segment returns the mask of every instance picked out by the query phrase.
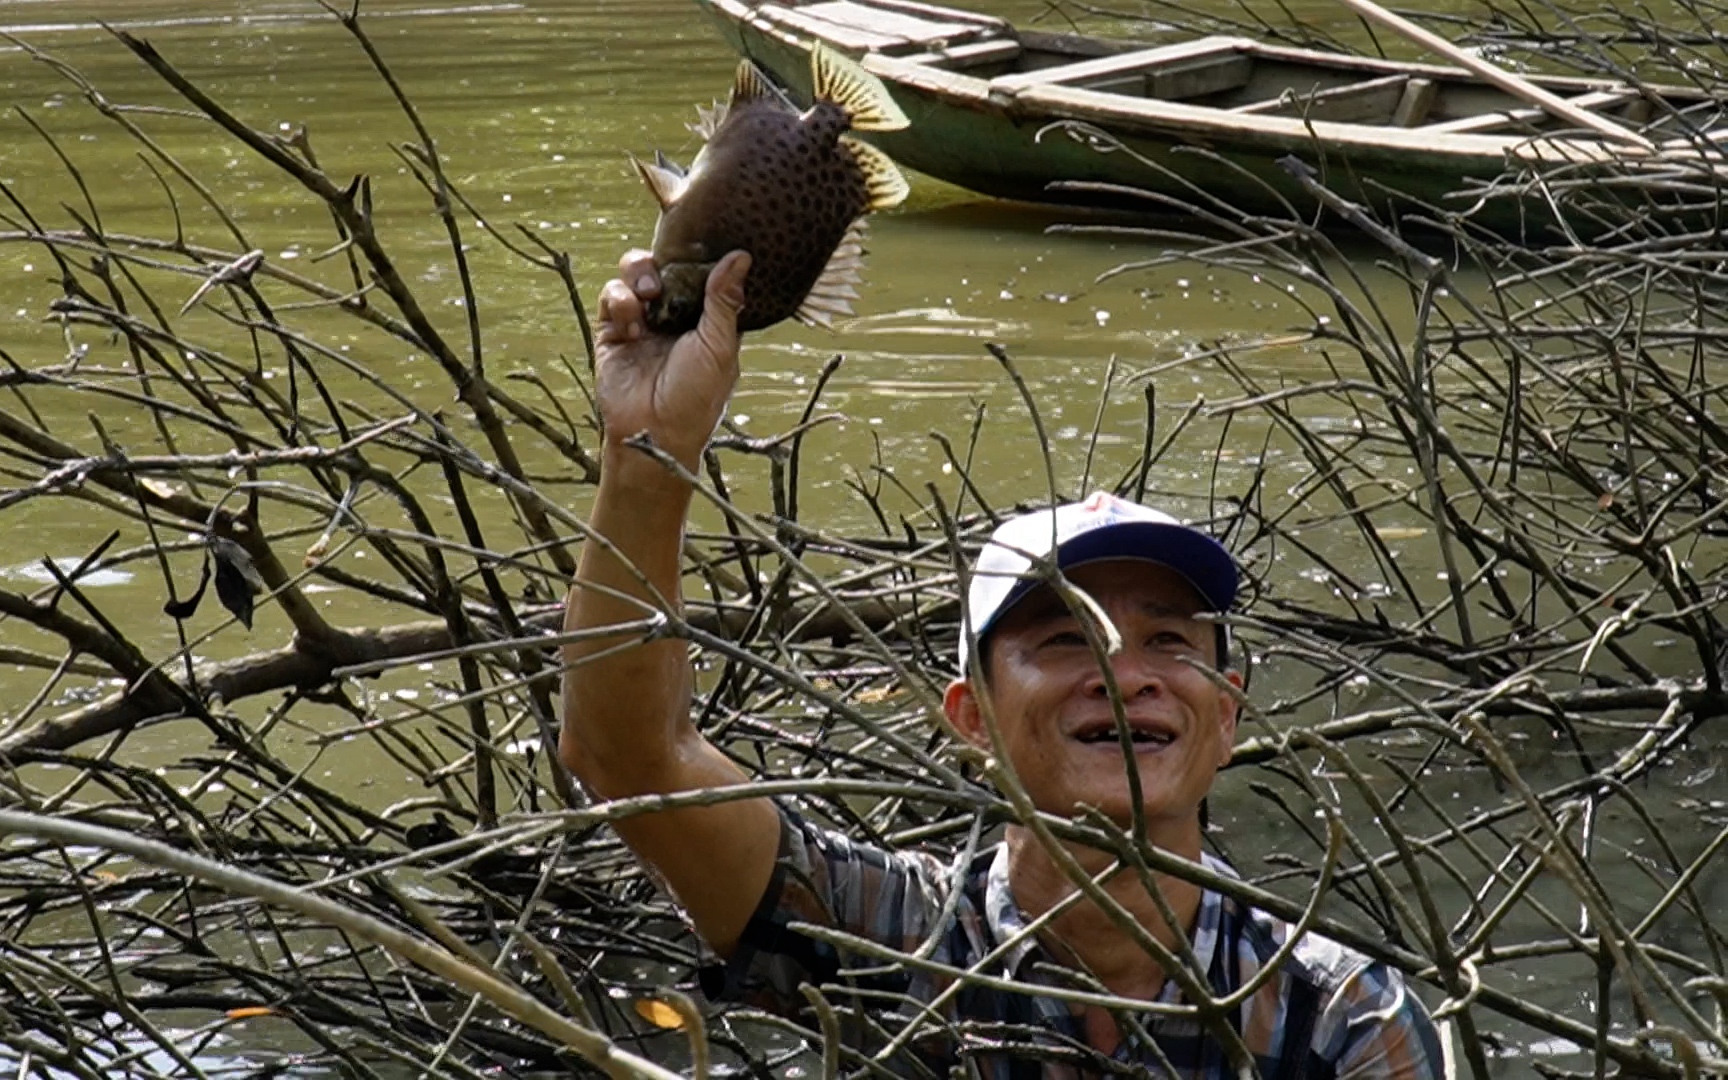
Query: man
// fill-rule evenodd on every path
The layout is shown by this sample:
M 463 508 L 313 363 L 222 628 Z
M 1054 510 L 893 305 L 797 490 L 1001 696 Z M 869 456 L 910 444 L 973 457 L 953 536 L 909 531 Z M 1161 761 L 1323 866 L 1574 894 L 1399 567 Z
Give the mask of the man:
M 1154 893 L 1134 871 L 1109 873 L 1114 856 L 1076 843 L 1054 851 L 1022 825 L 1008 826 L 1003 843 L 965 867 L 948 868 L 929 855 L 877 851 L 812 825 L 764 797 L 634 816 L 618 823 L 620 836 L 657 872 L 724 965 L 709 992 L 791 1013 L 807 1006 L 800 984 L 835 986 L 878 1045 L 919 1019 L 935 1026 L 902 1043 L 895 1068 L 940 1077 L 963 1045 L 939 1034 L 965 1028 L 969 1059 L 992 1080 L 1031 1080 L 1115 1071 L 1196 1078 L 1235 1075 L 1232 1058 L 1251 1059 L 1263 1078 L 1439 1077 L 1442 1057 L 1433 1024 L 1398 974 L 1315 934 L 1306 938 L 1220 1022 L 1203 1027 L 1183 1005 L 1183 970 L 1169 971 L 1098 902 L 1073 897 L 1076 862 L 1167 956 L 1187 950 L 1217 999 L 1249 984 L 1288 938 L 1290 926 L 1188 881 L 1158 875 Z M 1232 559 L 1213 539 L 1146 507 L 1102 497 L 1006 522 L 979 556 L 965 613 L 978 654 L 947 689 L 942 706 L 955 731 L 983 749 L 996 749 L 1036 809 L 1064 819 L 1089 806 L 1122 826 L 1139 819 L 1151 844 L 1228 874 L 1229 868 L 1201 852 L 1200 804 L 1232 750 L 1238 706 L 1213 669 L 1227 669 L 1224 632 L 1204 615 L 1229 609 L 1238 579 Z M 565 626 L 580 631 L 636 621 L 663 603 L 678 604 L 683 529 L 693 491 L 670 468 L 624 442 L 639 433 L 693 474 L 738 376 L 737 316 L 749 257 L 733 252 L 713 270 L 699 328 L 674 341 L 645 332 L 642 307 L 660 288 L 652 261 L 633 252 L 602 294 L 595 395 L 607 430 L 591 527 L 606 543 L 586 543 Z M 745 784 L 749 778 L 696 730 L 690 718 L 692 668 L 680 639 L 628 646 L 603 636 L 568 645 L 561 758 L 596 796 L 605 799 Z M 794 924 L 812 924 L 918 956 L 897 966 Z M 1022 575 L 1052 550 L 1066 580 L 1089 601 Z M 1120 637 L 1107 669 L 1098 662 L 1098 632 L 1108 626 Z M 1126 752 L 1115 727 L 1117 699 L 1134 738 Z M 954 984 L 957 968 L 992 978 Z M 1127 767 L 1130 755 L 1140 791 L 1136 807 Z

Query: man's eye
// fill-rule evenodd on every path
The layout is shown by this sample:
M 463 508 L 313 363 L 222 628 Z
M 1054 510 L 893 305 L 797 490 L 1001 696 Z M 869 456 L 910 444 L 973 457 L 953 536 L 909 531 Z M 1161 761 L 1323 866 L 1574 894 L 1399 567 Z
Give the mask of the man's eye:
M 1166 648 L 1182 648 L 1189 647 L 1191 643 L 1186 635 L 1173 631 L 1163 631 L 1153 635 L 1152 642 L 1155 646 Z
M 1064 631 L 1050 635 L 1044 644 L 1052 646 L 1083 646 L 1087 644 L 1085 636 L 1077 631 Z

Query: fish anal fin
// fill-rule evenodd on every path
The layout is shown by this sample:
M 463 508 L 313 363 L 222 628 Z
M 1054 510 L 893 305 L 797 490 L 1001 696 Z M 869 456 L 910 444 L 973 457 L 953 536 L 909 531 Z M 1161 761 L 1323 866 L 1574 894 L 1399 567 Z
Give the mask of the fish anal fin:
M 854 313 L 850 305 L 845 301 L 812 296 L 806 299 L 794 313 L 794 318 L 807 325 L 833 330 L 835 319 L 849 317 Z
M 867 195 L 866 209 L 872 211 L 882 210 L 899 205 L 910 193 L 909 183 L 889 156 L 877 148 L 854 138 L 842 135 L 838 141 L 850 155 L 863 173 Z
M 684 176 L 672 168 L 654 164 L 649 164 L 631 155 L 630 159 L 637 172 L 656 199 L 662 210 L 669 208 L 677 199 L 681 193 L 684 185 Z
M 814 96 L 816 100 L 832 102 L 847 111 L 852 129 L 863 131 L 890 131 L 907 128 L 910 122 L 880 80 L 849 58 L 818 42 L 812 46 L 811 59 Z
M 760 68 L 748 60 L 741 60 L 736 71 L 729 104 L 734 105 L 744 102 L 763 98 L 776 99 L 780 97 Z
M 813 327 L 818 327 L 832 332 L 834 328 L 833 323 L 834 317 L 824 312 L 815 312 L 801 309 L 795 316 L 800 322 Z
M 808 325 L 832 329 L 835 318 L 849 317 L 854 313 L 849 301 L 858 297 L 857 287 L 862 283 L 863 244 L 866 228 L 865 220 L 860 218 L 850 226 L 820 275 L 794 314 L 795 318 Z

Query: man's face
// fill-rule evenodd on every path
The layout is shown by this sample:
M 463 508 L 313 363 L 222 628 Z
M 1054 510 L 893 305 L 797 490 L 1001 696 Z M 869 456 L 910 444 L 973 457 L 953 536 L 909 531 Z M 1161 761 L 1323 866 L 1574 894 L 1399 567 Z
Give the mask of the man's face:
M 1230 759 L 1237 718 L 1236 701 L 1187 660 L 1215 666 L 1215 624 L 1194 618 L 1207 607 L 1184 577 L 1160 564 L 1125 559 L 1089 563 L 1068 573 L 1069 581 L 1095 599 L 1122 634 L 1123 650 L 1110 661 L 1130 728 L 1135 732 L 1134 759 L 1140 779 L 1148 826 L 1198 823 L 1198 808 L 1219 768 Z M 1104 676 L 1077 618 L 1051 589 L 1040 586 L 997 619 L 988 637 L 989 694 L 1011 764 L 1038 809 L 1067 817 L 1083 804 L 1093 806 L 1122 824 L 1131 820 L 1126 765 L 1113 722 L 1112 705 Z M 951 721 L 967 737 L 987 748 L 988 738 L 972 683 L 958 682 L 949 688 L 946 703 Z M 1238 686 L 1241 678 L 1231 671 L 1225 677 Z

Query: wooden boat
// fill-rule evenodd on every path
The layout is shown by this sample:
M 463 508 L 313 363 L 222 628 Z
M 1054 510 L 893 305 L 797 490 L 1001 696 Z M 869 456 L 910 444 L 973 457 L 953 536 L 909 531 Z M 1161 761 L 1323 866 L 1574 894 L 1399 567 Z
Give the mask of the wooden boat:
M 884 81 L 913 122 L 908 130 L 871 136 L 872 141 L 912 169 L 984 194 L 1033 201 L 1119 204 L 1126 196 L 1103 186 L 1126 186 L 1207 207 L 1212 197 L 1249 212 L 1286 214 L 1314 203 L 1279 160 L 1290 154 L 1322 170 L 1329 189 L 1384 210 L 1391 201 L 1471 213 L 1471 222 L 1503 233 L 1551 219 L 1551 201 L 1527 178 L 1535 174 L 1592 182 L 1591 195 L 1637 209 L 1659 188 L 1665 199 L 1713 209 L 1721 168 L 1722 106 L 1704 92 L 1682 87 L 1639 88 L 1601 80 L 1553 77 L 1530 79 L 1573 104 L 1638 130 L 1655 144 L 1651 151 L 1609 143 L 1600 135 L 1566 125 L 1464 69 L 1269 45 L 1230 35 L 1151 45 L 1080 35 L 1021 31 L 1000 18 L 914 0 L 699 0 L 732 45 L 805 101 L 809 93 L 808 50 L 816 39 L 854 56 Z

